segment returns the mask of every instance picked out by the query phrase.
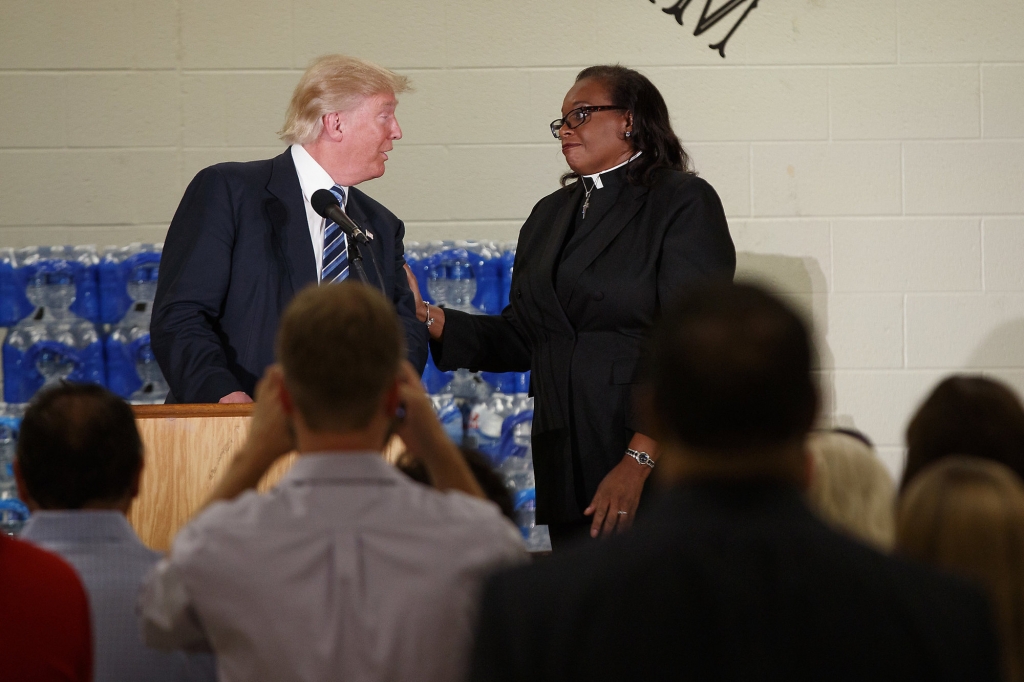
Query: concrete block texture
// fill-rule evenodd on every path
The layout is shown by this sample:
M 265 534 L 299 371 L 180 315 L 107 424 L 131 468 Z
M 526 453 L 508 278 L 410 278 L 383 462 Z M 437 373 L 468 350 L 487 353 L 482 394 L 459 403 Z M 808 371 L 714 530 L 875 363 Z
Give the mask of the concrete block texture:
M 49 150 L 45 151 L 0 151 L 0 204 L 3 208 L 1 225 L 23 226 L 38 225 L 126 225 L 169 221 L 183 189 L 178 180 L 179 151 L 174 150 Z M 53 201 L 54 191 L 59 191 L 62 201 Z
M 448 21 L 450 15 L 454 23 L 460 23 L 458 12 L 451 12 L 444 2 L 417 2 L 405 0 L 303 0 L 291 3 L 294 20 L 294 65 L 303 68 L 318 55 L 337 52 L 354 55 L 395 68 L 443 67 L 446 63 L 446 48 L 449 40 Z M 281 3 L 286 9 L 290 3 Z
M 737 253 L 737 277 L 767 285 L 774 289 L 790 293 L 827 293 L 831 288 L 832 254 L 829 222 L 820 220 L 777 220 L 737 221 L 730 221 L 730 231 Z
M 898 218 L 886 219 L 835 220 L 832 225 L 834 257 L 834 287 L 837 292 L 916 292 L 939 291 L 980 291 L 982 287 L 982 261 L 980 221 L 973 219 Z
M 971 138 L 980 136 L 980 72 L 976 66 L 900 66 L 896 67 L 834 68 L 829 71 L 829 101 L 833 139 L 898 139 Z
M 284 125 L 286 111 L 293 92 L 301 75 L 301 70 L 289 71 L 239 72 L 187 72 L 181 76 L 182 145 L 186 147 L 256 147 L 280 144 L 278 133 Z
M 68 135 L 68 145 L 74 147 L 106 148 L 113 147 L 175 147 L 180 143 L 181 129 L 181 107 L 179 103 L 179 77 L 176 71 L 147 71 L 143 72 L 112 72 L 71 73 L 66 76 L 66 98 L 64 104 Z
M 781 140 L 824 140 L 828 138 L 828 101 L 827 72 L 823 69 L 781 69 L 651 68 L 644 70 L 665 96 L 677 133 L 692 141 Z
M 904 176 L 907 213 L 924 215 L 989 214 L 1024 213 L 1024 140 L 1008 141 L 938 142 L 905 142 Z
M 825 371 L 852 369 L 869 369 L 902 368 L 904 364 L 904 299 L 902 294 L 786 294 L 784 298 L 802 312 L 812 329 L 818 357 L 818 366 Z M 745 272 L 737 278 L 748 279 Z
M 911 63 L 1014 61 L 1024 60 L 1024 44 L 1020 34 L 1024 21 L 1024 4 L 1016 0 L 975 0 L 965 3 L 955 0 L 897 0 L 899 22 L 899 53 L 901 61 Z
M 731 218 L 735 216 L 745 217 L 750 215 L 750 154 L 749 145 L 745 144 L 683 144 L 690 157 L 694 170 L 714 187 L 720 198 L 727 216 Z
M 907 297 L 907 350 L 908 366 L 926 368 L 973 368 L 1010 369 L 1024 367 L 1024 294 L 993 292 L 985 294 L 912 294 Z
M 182 65 L 185 69 L 225 69 L 286 68 L 295 66 L 293 49 L 294 31 L 292 4 L 275 0 L 221 0 L 217 2 L 202 0 L 180 0 Z M 329 52 L 341 51 L 340 47 Z
M 178 31 L 177 2 L 147 2 L 143 0 L 43 0 L 28 2 L 9 0 L 0 4 L 0 69 L 57 69 L 174 68 L 178 58 Z
M 983 222 L 984 286 L 987 291 L 1011 291 L 1024 292 L 1024 264 L 1021 259 L 1024 252 L 1024 216 L 1014 218 L 987 218 Z
M 0 74 L 0 144 L 0 148 L 60 147 L 67 146 L 66 105 L 66 76 L 58 74 Z
M 983 115 L 984 137 L 989 138 L 1024 138 L 1024 64 L 1014 65 L 984 65 L 981 69 L 983 100 Z
M 752 144 L 752 212 L 754 216 L 793 216 L 868 215 L 900 214 L 902 208 L 900 147 L 899 143 L 808 143 L 774 144 Z

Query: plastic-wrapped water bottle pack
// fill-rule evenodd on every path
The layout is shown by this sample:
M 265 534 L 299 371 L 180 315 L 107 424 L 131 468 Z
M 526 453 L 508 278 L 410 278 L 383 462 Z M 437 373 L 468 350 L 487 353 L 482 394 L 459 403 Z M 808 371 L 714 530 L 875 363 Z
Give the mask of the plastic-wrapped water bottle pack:
M 435 411 L 449 436 L 456 443 L 479 450 L 503 478 L 512 495 L 516 519 L 530 551 L 551 550 L 548 529 L 535 523 L 536 497 L 530 437 L 533 414 L 533 400 L 529 395 L 529 373 L 472 373 L 464 369 L 453 372 L 441 372 L 430 357 L 421 379 L 431 397 Z M 423 300 L 436 305 L 476 314 L 498 314 L 508 305 L 516 244 L 481 241 L 435 241 L 427 243 L 407 242 L 405 258 L 416 277 Z
M 102 384 L 132 402 L 162 402 L 168 390 L 149 348 L 149 316 L 154 298 L 162 244 L 133 244 L 126 247 L 108 247 L 100 256 L 94 246 L 30 247 L 19 249 L 0 249 L 0 326 L 9 327 L 3 346 L 4 400 L 8 403 L 26 403 L 41 387 L 62 381 Z
M 18 533 L 28 519 L 29 510 L 25 504 L 17 498 L 17 489 L 13 469 L 16 451 L 18 434 L 24 407 L 15 405 L 0 405 L 0 533 L 14 535 Z

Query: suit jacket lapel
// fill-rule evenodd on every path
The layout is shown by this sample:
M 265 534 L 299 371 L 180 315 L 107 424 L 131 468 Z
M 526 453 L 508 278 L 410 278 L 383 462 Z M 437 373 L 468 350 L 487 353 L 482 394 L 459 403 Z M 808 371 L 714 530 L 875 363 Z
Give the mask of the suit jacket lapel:
M 288 273 L 293 291 L 297 292 L 306 285 L 317 281 L 316 264 L 300 183 L 289 149 L 274 159 L 271 176 L 267 189 L 271 196 L 266 202 L 265 209 L 272 228 L 272 240 Z
M 551 298 L 549 302 L 551 306 L 558 314 L 568 328 L 572 326 L 557 296 L 554 280 L 554 274 L 557 261 L 568 230 L 575 216 L 575 212 L 582 194 L 582 183 L 577 182 L 568 194 L 566 200 L 556 213 L 544 238 L 544 248 L 540 255 L 540 262 L 536 270 L 538 276 L 543 277 L 546 281 L 536 283 L 535 290 L 550 292 Z
M 619 199 L 614 204 L 585 237 L 576 250 L 559 266 L 560 278 L 565 277 L 571 284 L 568 290 L 573 291 L 582 272 L 596 260 L 631 221 L 643 206 L 648 187 L 626 184 L 621 188 Z M 572 294 L 562 304 L 567 309 Z

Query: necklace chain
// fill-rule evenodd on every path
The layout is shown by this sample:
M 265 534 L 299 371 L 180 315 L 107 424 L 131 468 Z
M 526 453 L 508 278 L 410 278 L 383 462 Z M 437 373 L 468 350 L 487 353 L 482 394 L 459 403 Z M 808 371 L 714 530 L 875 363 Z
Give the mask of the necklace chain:
M 581 178 L 581 182 L 584 182 L 585 200 L 582 209 L 582 214 L 581 218 L 585 220 L 586 213 L 589 206 L 589 201 L 591 194 L 596 187 L 596 184 L 588 189 L 585 182 Z

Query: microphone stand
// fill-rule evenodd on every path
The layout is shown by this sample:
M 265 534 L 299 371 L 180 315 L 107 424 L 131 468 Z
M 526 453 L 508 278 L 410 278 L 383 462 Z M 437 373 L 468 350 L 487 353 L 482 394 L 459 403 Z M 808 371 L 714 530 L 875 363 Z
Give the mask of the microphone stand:
M 365 284 L 370 284 L 363 265 L 363 247 L 368 245 L 362 230 L 358 236 L 347 234 L 349 243 L 350 249 L 349 253 L 350 257 L 350 265 L 358 278 Z M 387 295 L 384 286 L 384 280 L 381 271 L 374 254 L 372 248 L 367 248 L 369 255 L 377 277 L 377 287 L 385 296 Z

